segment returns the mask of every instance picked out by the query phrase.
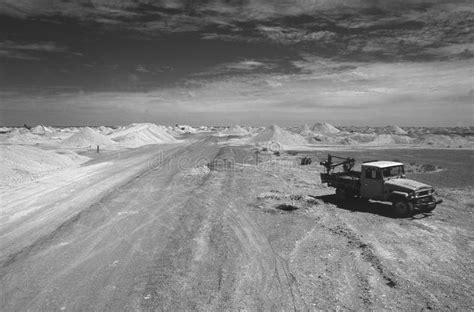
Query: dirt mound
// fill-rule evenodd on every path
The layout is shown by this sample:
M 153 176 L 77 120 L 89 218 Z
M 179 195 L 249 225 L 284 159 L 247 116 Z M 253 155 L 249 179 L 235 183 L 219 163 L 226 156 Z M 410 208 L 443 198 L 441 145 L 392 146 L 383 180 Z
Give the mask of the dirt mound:
M 403 135 L 407 135 L 407 132 L 401 128 L 397 126 L 389 126 L 385 128 L 386 133 L 390 134 Z
M 280 210 L 287 211 L 292 211 L 300 209 L 306 210 L 316 205 L 322 204 L 319 200 L 311 196 L 298 194 L 286 194 L 281 192 L 277 190 L 269 190 L 271 191 L 260 193 L 257 197 L 257 202 L 256 206 L 266 212 L 275 213 Z
M 41 125 L 38 125 L 34 127 L 30 130 L 32 132 L 30 133 L 41 135 L 47 134 L 46 133 L 45 127 Z
M 314 133 L 329 134 L 335 134 L 340 132 L 340 130 L 328 123 L 315 123 L 311 129 Z
M 102 146 L 112 146 L 116 145 L 116 142 L 88 127 L 79 129 L 81 130 L 63 141 L 59 144 L 64 147 L 96 147 L 97 145 Z
M 296 132 L 305 137 L 310 137 L 315 136 L 315 134 L 310 128 L 308 125 L 309 124 L 304 124 L 301 128 L 297 130 L 298 131 Z
M 272 125 L 261 132 L 256 136 L 250 140 L 252 143 L 261 144 L 270 144 L 275 143 L 279 145 L 284 148 L 285 147 L 295 147 L 308 144 L 308 142 L 305 138 L 298 134 L 291 133 L 283 129 L 276 125 Z
M 181 135 L 185 134 L 185 131 L 181 130 L 181 128 L 177 127 L 169 127 L 168 130 L 168 134 L 169 132 L 172 136 L 177 137 L 181 136 Z
M 178 128 L 185 133 L 196 133 L 197 131 L 196 129 L 188 125 L 179 125 Z
M 152 123 L 136 123 L 128 126 L 118 131 L 109 136 L 116 142 L 128 147 L 136 147 L 153 144 L 160 144 L 171 143 L 176 142 L 176 139 L 169 133 L 167 128 L 162 126 L 157 125 Z
M 8 133 L 7 133 L 1 136 L 1 141 L 5 142 L 21 144 L 32 144 L 39 143 L 43 141 L 44 141 L 44 137 L 40 135 L 33 134 L 28 130 L 24 128 L 15 128 Z
M 57 152 L 49 150 L 44 150 L 40 148 L 32 146 L 14 145 L 7 145 L 2 146 L 1 153 L 2 165 L 0 168 L 0 184 L 9 183 L 21 180 L 34 178 L 34 175 L 74 165 L 87 161 L 89 158 L 78 155 L 72 152 Z
M 109 127 L 104 126 L 100 126 L 98 129 L 99 132 L 104 135 L 108 135 L 112 133 L 113 131 L 113 129 Z
M 408 144 L 413 143 L 414 139 L 407 136 L 398 135 L 384 134 L 380 134 L 375 137 L 373 141 L 366 143 L 369 145 L 382 145 L 401 144 Z
M 231 136 L 229 135 L 238 136 L 244 136 L 249 134 L 249 132 L 240 126 L 239 125 L 235 125 L 234 127 L 226 129 L 226 130 L 220 132 L 219 135 L 226 136 Z
M 356 143 L 368 143 L 374 140 L 374 139 L 378 136 L 374 134 L 360 133 L 353 133 L 348 136 L 348 138 L 351 140 Z
M 334 141 L 338 144 L 341 145 L 355 145 L 359 144 L 358 142 L 348 137 L 343 137 L 342 138 L 338 138 Z

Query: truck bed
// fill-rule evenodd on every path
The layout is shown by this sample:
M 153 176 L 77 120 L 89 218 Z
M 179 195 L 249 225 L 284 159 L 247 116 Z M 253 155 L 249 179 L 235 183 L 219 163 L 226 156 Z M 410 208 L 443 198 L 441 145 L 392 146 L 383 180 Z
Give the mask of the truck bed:
M 349 172 L 327 173 L 321 173 L 321 183 L 325 183 L 329 186 L 337 188 L 339 187 L 343 187 L 347 189 L 351 189 L 355 192 L 358 193 L 360 189 L 360 180 L 361 172 L 357 171 L 351 171 Z

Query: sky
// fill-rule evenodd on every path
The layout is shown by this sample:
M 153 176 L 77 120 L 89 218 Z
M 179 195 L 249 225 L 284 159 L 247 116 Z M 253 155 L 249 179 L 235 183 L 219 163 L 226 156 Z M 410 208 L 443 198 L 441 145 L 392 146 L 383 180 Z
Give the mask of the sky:
M 136 122 L 154 122 L 159 124 L 224 125 L 259 125 L 278 124 L 283 126 L 328 122 L 338 125 L 469 126 L 474 125 L 474 5 L 473 1 L 405 0 L 392 1 L 370 0 L 64 0 L 0 0 L 0 125 L 121 125 Z

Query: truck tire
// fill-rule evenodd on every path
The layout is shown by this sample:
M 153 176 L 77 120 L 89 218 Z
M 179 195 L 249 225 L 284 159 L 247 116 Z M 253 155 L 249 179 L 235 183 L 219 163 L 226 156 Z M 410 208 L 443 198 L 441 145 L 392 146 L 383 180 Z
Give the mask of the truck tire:
M 410 202 L 404 199 L 398 199 L 400 200 L 395 200 L 393 203 L 393 207 L 397 216 L 400 217 L 408 217 L 412 216 L 414 212 L 414 208 L 413 203 Z
M 337 188 L 336 191 L 336 200 L 339 202 L 343 202 L 347 201 L 348 197 L 348 192 L 343 188 Z
M 425 212 L 429 212 L 433 211 L 436 207 L 436 203 L 433 207 L 427 208 L 424 209 Z

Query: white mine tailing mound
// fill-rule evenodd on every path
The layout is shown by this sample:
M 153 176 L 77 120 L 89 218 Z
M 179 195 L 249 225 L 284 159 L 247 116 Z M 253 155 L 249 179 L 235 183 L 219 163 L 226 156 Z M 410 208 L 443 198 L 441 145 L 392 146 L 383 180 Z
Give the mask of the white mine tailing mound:
M 31 179 L 32 175 L 40 173 L 67 167 L 81 163 L 90 159 L 87 157 L 78 155 L 72 152 L 57 152 L 49 150 L 44 150 L 34 146 L 12 145 L 2 145 L 0 152 L 0 157 L 2 160 L 2 166 L 0 166 L 0 184 L 3 184 L 24 179 L 25 180 Z
M 28 130 L 24 128 L 15 128 L 10 132 L 2 136 L 1 135 L 0 140 L 5 142 L 23 144 L 33 144 L 45 141 L 43 136 L 33 134 Z
M 376 139 L 377 135 L 375 134 L 357 133 L 352 133 L 347 137 L 350 139 L 355 143 L 367 143 L 371 142 Z
M 168 133 L 175 137 L 178 137 L 186 133 L 182 130 L 178 127 L 168 127 Z
M 380 134 L 375 137 L 372 141 L 367 143 L 367 145 L 382 145 L 403 144 L 409 144 L 411 143 L 415 140 L 407 136 L 398 135 L 384 134 Z
M 113 129 L 109 127 L 104 126 L 100 126 L 98 129 L 99 132 L 104 135 L 108 135 L 112 133 L 113 131 Z
M 179 125 L 179 129 L 185 133 L 196 133 L 197 131 L 196 129 L 188 125 Z
M 299 129 L 298 133 L 303 136 L 307 137 L 310 136 L 314 136 L 315 134 L 310 128 L 308 125 L 309 124 L 305 124 Z
M 340 132 L 340 130 L 328 123 L 315 123 L 311 129 L 312 131 L 316 133 L 327 134 L 335 134 Z
M 402 135 L 407 135 L 407 132 L 401 128 L 397 126 L 388 126 L 386 129 L 387 132 L 391 134 Z
M 34 127 L 30 130 L 32 132 L 30 133 L 42 135 L 46 134 L 46 129 L 45 127 L 41 125 L 38 125 Z
M 258 144 L 274 143 L 278 143 L 281 147 L 295 147 L 308 144 L 308 142 L 305 138 L 298 134 L 291 133 L 287 131 L 282 129 L 276 125 L 272 125 L 261 132 L 256 136 L 250 140 L 250 142 Z
M 237 136 L 244 136 L 249 134 L 249 132 L 240 126 L 239 125 L 235 125 L 234 127 L 226 129 L 226 130 L 220 132 L 219 135 L 226 136 L 232 135 Z
M 110 135 L 110 138 L 124 146 L 131 147 L 136 147 L 153 144 L 158 144 L 173 143 L 177 141 L 169 132 L 168 128 L 151 123 L 135 123 L 117 131 Z
M 98 145 L 103 147 L 113 146 L 117 144 L 109 138 L 103 135 L 88 127 L 79 129 L 79 131 L 68 138 L 61 142 L 61 146 L 66 147 L 72 147 L 76 148 L 90 147 L 94 148 Z

